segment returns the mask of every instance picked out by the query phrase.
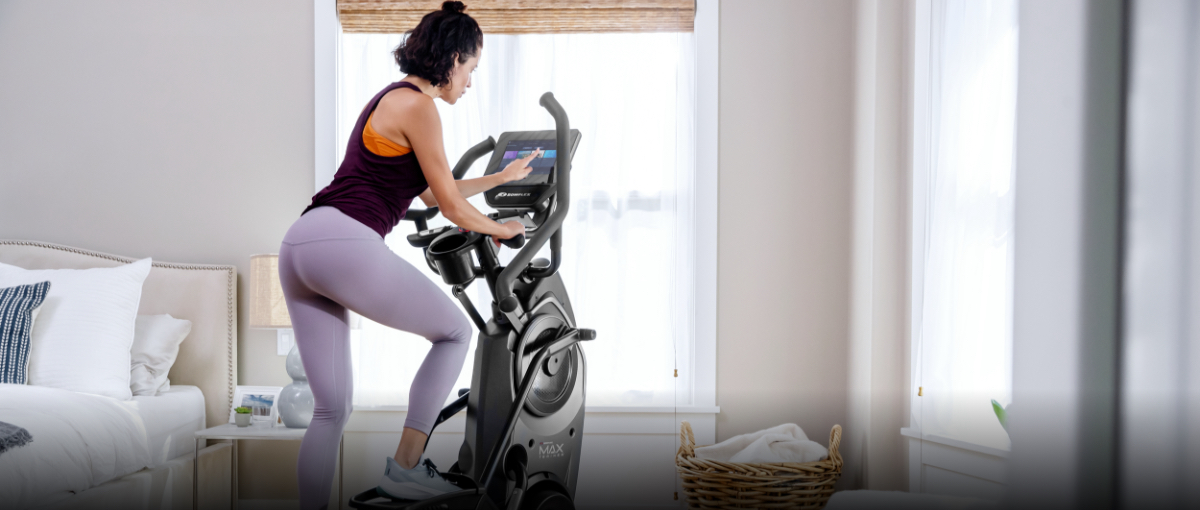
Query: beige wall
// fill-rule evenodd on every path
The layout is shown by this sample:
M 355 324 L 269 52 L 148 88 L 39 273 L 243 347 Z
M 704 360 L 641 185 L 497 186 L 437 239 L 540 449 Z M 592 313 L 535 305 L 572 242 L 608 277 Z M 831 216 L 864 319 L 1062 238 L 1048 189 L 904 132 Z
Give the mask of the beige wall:
M 847 373 L 853 165 L 854 51 L 854 2 L 793 0 L 751 2 L 722 1 L 720 17 L 720 203 L 719 240 L 717 392 L 721 412 L 717 424 L 717 440 L 784 422 L 796 422 L 815 440 L 825 444 L 832 424 L 847 425 Z
M 312 3 L 283 0 L 236 1 L 198 0 L 169 2 L 129 0 L 118 2 L 58 1 L 0 1 L 0 238 L 41 240 L 130 256 L 148 256 L 167 261 L 237 265 L 239 269 L 239 292 L 245 292 L 250 254 L 277 251 L 282 235 L 307 202 L 313 187 L 313 41 Z M 295 498 L 294 457 L 299 444 L 254 442 L 243 449 L 244 459 L 257 459 L 258 470 L 242 469 L 242 498 Z M 246 329 L 246 300 L 239 300 L 239 384 L 281 386 L 290 382 L 275 351 L 274 332 Z

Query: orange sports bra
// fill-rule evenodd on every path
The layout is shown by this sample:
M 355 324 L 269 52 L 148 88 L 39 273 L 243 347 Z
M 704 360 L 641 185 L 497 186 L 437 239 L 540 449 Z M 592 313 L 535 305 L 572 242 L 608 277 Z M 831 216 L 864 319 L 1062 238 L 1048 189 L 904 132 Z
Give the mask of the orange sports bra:
M 372 112 L 365 124 L 362 136 L 363 144 L 370 152 L 379 156 L 388 157 L 392 157 L 404 155 L 413 152 L 411 148 L 402 146 L 390 140 L 379 134 L 372 128 L 371 124 Z

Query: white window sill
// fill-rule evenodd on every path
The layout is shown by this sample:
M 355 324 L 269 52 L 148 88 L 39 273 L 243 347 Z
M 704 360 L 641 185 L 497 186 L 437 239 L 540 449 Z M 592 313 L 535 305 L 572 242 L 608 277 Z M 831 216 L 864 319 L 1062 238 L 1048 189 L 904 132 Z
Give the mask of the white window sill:
M 587 406 L 585 412 L 588 413 L 668 413 L 691 414 L 719 414 L 720 410 L 719 406 L 682 406 L 678 407 L 662 406 L 657 407 L 651 406 L 637 407 L 639 406 Z
M 599 413 L 614 414 L 621 414 L 628 413 L 635 414 L 658 413 L 699 414 L 720 414 L 720 406 L 682 406 L 678 407 L 658 406 L 587 406 L 585 412 L 589 414 Z M 397 406 L 354 406 L 354 412 L 407 412 L 407 405 L 399 405 Z
M 935 434 L 923 434 L 916 429 L 905 427 L 900 430 L 901 434 L 906 437 L 930 442 L 992 456 L 1003 458 L 1008 458 L 1010 453 L 1010 449 L 1002 449 L 989 446 L 981 445 L 961 440 Z

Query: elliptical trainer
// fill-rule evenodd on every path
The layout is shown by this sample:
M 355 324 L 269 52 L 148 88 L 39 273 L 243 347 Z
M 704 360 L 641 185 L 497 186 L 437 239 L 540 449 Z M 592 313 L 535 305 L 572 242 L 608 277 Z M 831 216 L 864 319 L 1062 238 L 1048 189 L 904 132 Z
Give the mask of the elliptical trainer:
M 495 220 L 522 221 L 527 233 L 502 243 L 519 251 L 507 266 L 501 266 L 491 238 L 450 225 L 429 230 L 427 221 L 437 215 L 437 208 L 408 210 L 404 219 L 414 222 L 418 232 L 407 237 L 411 245 L 424 249 L 428 264 L 449 285 L 479 330 L 470 389 L 459 389 L 459 397 L 440 412 L 434 427 L 466 408 L 466 436 L 455 464 L 442 475 L 463 490 L 420 501 L 393 500 L 373 489 L 354 496 L 349 503 L 352 508 L 563 510 L 573 509 L 583 432 L 586 377 L 586 361 L 579 342 L 595 339 L 596 331 L 577 327 L 571 304 L 560 275 L 563 223 L 569 208 L 571 160 L 582 136 L 569 128 L 568 116 L 549 91 L 538 102 L 555 118 L 555 131 L 505 132 L 498 143 L 490 137 L 467 151 L 453 169 L 454 179 L 461 179 L 471 165 L 484 154 L 493 153 L 485 174 L 494 174 L 525 151 L 553 147 L 531 163 L 533 169 L 528 177 L 486 191 L 484 200 L 498 212 L 488 215 Z M 478 277 L 484 277 L 492 293 L 492 318 L 485 323 L 464 290 Z M 549 241 L 552 260 L 532 258 Z

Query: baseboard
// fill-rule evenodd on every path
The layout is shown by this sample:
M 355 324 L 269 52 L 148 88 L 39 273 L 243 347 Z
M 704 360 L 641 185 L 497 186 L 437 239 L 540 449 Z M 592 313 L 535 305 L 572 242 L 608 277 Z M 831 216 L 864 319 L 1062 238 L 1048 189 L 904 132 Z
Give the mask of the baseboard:
M 297 500 L 278 500 L 256 499 L 241 499 L 239 502 L 238 510 L 293 510 L 298 507 L 299 503 Z M 620 510 L 677 510 L 681 507 L 669 506 L 619 506 Z M 612 510 L 613 506 L 595 506 L 581 505 L 576 508 L 579 510 Z
M 257 499 L 238 499 L 238 510 L 295 510 L 299 505 L 299 500 L 279 500 Z
M 679 510 L 684 507 L 686 503 L 679 506 L 615 506 L 593 506 L 581 505 L 576 507 L 577 510 L 611 510 L 615 509 L 624 510 Z

